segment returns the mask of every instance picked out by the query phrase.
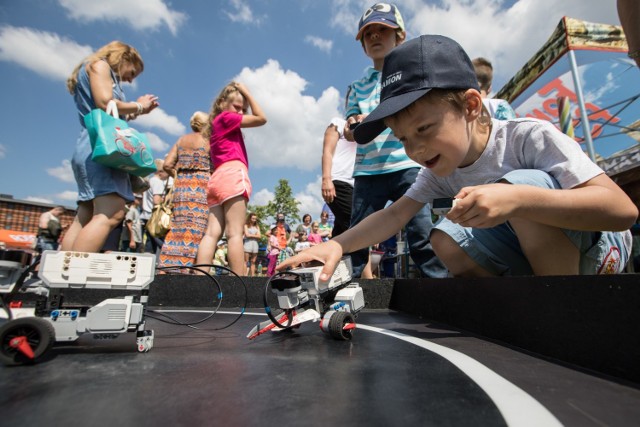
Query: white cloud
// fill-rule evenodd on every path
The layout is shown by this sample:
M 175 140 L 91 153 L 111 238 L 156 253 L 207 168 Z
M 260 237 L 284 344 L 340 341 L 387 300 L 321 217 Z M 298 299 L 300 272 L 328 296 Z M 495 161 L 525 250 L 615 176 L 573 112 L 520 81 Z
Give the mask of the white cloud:
M 234 9 L 232 12 L 224 11 L 224 12 L 229 18 L 233 22 L 244 23 L 249 24 L 260 25 L 264 18 L 265 17 L 256 17 L 251 9 L 248 4 L 247 4 L 241 0 L 231 0 L 230 3 L 231 7 Z
M 303 95 L 307 83 L 301 76 L 290 70 L 283 70 L 276 60 L 268 60 L 264 66 L 254 70 L 245 67 L 234 79 L 245 84 L 264 111 L 269 123 L 261 127 L 243 129 L 251 167 L 293 167 L 305 170 L 313 170 L 320 165 L 323 135 L 327 125 L 333 117 L 340 116 L 339 107 L 341 101 L 339 91 L 333 87 L 326 88 L 318 99 Z
M 147 132 L 146 135 L 153 151 L 154 151 L 156 158 L 160 158 L 165 156 L 160 154 L 165 152 L 169 149 L 170 145 L 163 141 L 160 137 L 153 133 Z
M 30 196 L 25 198 L 24 200 L 40 203 L 55 204 L 63 204 L 63 205 L 67 202 L 76 202 L 79 194 L 75 191 L 63 191 L 63 192 L 51 195 L 45 196 Z
M 356 1 L 350 0 L 333 0 L 331 6 L 331 13 L 332 19 L 329 25 L 333 28 L 337 28 L 347 34 L 353 35 L 354 39 L 357 32 L 358 23 L 361 16 L 365 9 L 372 5 L 373 1 L 361 0 Z
M 60 5 L 66 9 L 70 18 L 82 22 L 106 21 L 127 23 L 132 29 L 139 31 L 156 30 L 163 25 L 167 26 L 170 32 L 175 35 L 187 18 L 186 14 L 170 9 L 163 0 L 149 0 L 139 1 L 121 0 L 99 1 L 73 0 L 58 0 Z
M 47 173 L 52 176 L 64 182 L 73 183 L 75 182 L 75 180 L 71 166 L 70 160 L 64 159 L 61 166 L 46 169 Z
M 58 193 L 54 195 L 54 198 L 58 200 L 71 201 L 75 201 L 78 199 L 78 195 L 77 191 L 63 191 L 65 192 Z
M 321 176 L 317 176 L 316 180 L 307 184 L 304 190 L 294 194 L 293 198 L 299 202 L 298 208 L 300 217 L 309 212 L 313 218 L 319 218 L 324 202 L 321 196 Z M 252 195 L 250 204 L 256 206 L 264 206 L 274 199 L 275 194 L 267 189 L 262 189 Z M 269 223 L 271 219 L 267 219 L 263 222 Z
M 333 45 L 333 41 L 320 38 L 320 37 L 308 35 L 305 38 L 305 42 L 310 44 L 322 51 L 326 53 L 330 53 L 332 49 Z
M 447 0 L 439 4 L 427 4 L 423 1 L 414 1 L 401 7 L 410 38 L 423 34 L 440 34 L 450 37 L 459 42 L 471 57 L 484 56 L 494 63 L 494 91 L 498 91 L 547 40 L 564 15 L 593 22 L 619 24 L 616 7 L 614 1 L 601 1 L 567 0 L 560 2 L 553 0 L 519 0 L 506 9 L 504 0 Z
M 304 190 L 294 195 L 294 199 L 301 203 L 298 205 L 300 217 L 308 212 L 313 218 L 317 220 L 319 218 L 322 208 L 325 203 L 321 196 L 321 176 L 317 176 L 316 180 L 308 184 Z
M 619 88 L 619 84 L 616 84 L 616 80 L 610 71 L 606 76 L 604 82 L 601 81 L 594 85 L 594 90 L 588 91 L 584 94 L 585 101 L 591 103 L 598 104 L 600 98 L 615 90 Z
M 76 65 L 85 57 L 93 52 L 92 47 L 80 45 L 73 41 L 60 36 L 54 33 L 46 32 L 24 27 L 3 26 L 0 30 L 0 60 L 13 62 L 38 74 L 51 79 L 65 81 L 69 76 Z
M 52 199 L 44 197 L 34 196 L 31 196 L 27 197 L 23 200 L 40 203 L 53 204 L 54 202 Z
M 491 60 L 494 66 L 494 91 L 497 92 L 530 58 L 547 40 L 564 15 L 592 22 L 620 25 L 615 1 L 553 0 L 516 0 L 511 5 L 505 0 L 443 0 L 439 2 L 420 0 L 408 0 L 398 4 L 407 28 L 408 39 L 424 34 L 440 34 L 452 38 L 461 44 L 471 58 L 483 56 Z M 371 5 L 372 1 L 362 0 L 333 0 L 331 5 L 334 18 L 330 25 L 348 34 L 355 36 L 359 19 L 364 10 Z
M 252 193 L 250 204 L 257 206 L 264 206 L 266 205 L 275 198 L 275 194 L 267 189 L 263 189 L 253 194 Z
M 151 113 L 140 116 L 131 122 L 131 126 L 137 129 L 140 126 L 148 128 L 153 128 L 160 129 L 171 135 L 180 136 L 186 132 L 186 127 L 174 116 L 168 115 L 165 111 L 160 108 L 156 108 Z
M 2 159 L 6 157 L 7 151 L 7 147 L 2 144 L 0 144 L 0 159 Z

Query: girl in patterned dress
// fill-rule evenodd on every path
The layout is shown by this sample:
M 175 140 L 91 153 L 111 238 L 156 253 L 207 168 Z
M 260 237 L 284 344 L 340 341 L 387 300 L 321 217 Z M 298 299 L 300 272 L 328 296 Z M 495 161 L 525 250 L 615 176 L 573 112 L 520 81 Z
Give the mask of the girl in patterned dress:
M 173 206 L 171 224 L 171 228 L 165 238 L 160 255 L 159 267 L 174 267 L 193 266 L 196 258 L 198 248 L 207 226 L 208 208 L 206 190 L 210 174 L 209 142 L 201 135 L 202 129 L 207 125 L 208 113 L 197 111 L 191 118 L 190 123 L 193 133 L 181 137 L 168 154 L 165 160 L 163 168 L 168 173 L 175 176 L 173 195 Z

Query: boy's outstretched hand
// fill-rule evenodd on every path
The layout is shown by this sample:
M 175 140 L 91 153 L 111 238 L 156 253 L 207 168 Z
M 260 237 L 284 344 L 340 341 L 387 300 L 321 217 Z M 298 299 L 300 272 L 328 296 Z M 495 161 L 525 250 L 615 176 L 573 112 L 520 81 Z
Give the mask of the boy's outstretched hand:
M 320 276 L 320 280 L 324 281 L 329 280 L 333 273 L 343 254 L 342 247 L 337 241 L 329 240 L 329 241 L 302 251 L 298 254 L 284 261 L 275 268 L 279 271 L 285 271 L 290 268 L 293 268 L 310 261 L 318 261 L 324 264 Z

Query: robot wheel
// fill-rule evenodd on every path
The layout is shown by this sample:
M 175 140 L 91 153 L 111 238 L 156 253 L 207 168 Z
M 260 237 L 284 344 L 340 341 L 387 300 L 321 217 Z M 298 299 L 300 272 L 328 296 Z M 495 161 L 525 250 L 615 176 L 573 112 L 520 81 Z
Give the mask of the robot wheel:
M 25 317 L 16 319 L 9 321 L 0 327 L 0 362 L 8 366 L 33 363 L 49 351 L 55 342 L 55 331 L 52 324 L 43 319 L 35 317 Z

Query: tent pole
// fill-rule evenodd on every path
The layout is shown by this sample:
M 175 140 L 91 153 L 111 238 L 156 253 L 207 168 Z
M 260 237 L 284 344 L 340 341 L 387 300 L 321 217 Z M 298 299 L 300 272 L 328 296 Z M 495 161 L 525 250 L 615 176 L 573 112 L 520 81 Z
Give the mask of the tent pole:
M 581 84 L 578 72 L 577 63 L 575 57 L 574 51 L 570 49 L 568 53 L 575 90 L 581 115 L 583 133 L 587 148 L 588 154 L 592 161 L 596 163 L 595 152 L 591 132 L 590 121 L 589 123 L 588 114 L 584 101 Z

